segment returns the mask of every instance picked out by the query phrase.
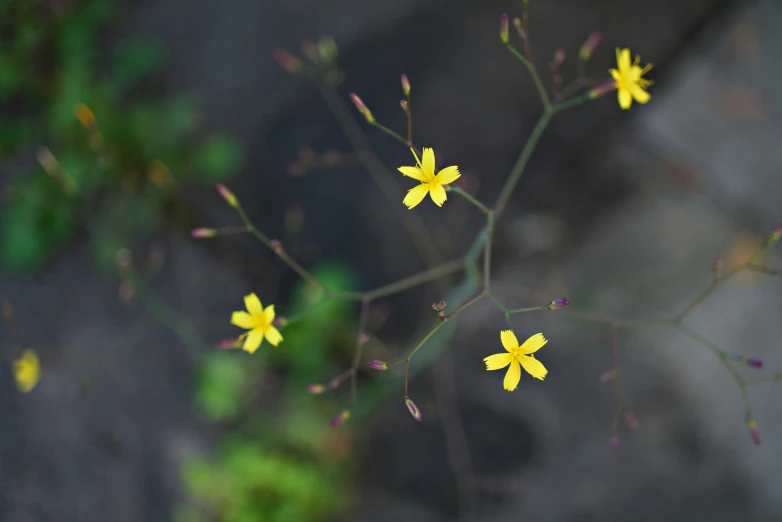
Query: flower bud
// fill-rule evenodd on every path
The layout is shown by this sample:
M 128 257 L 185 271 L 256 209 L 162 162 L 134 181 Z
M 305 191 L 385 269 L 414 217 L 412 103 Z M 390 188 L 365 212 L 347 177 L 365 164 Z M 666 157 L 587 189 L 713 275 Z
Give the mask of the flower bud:
M 755 421 L 752 417 L 748 417 L 746 423 L 750 433 L 752 440 L 755 445 L 759 445 L 761 442 L 757 428 L 757 425 Z
M 755 368 L 760 369 L 763 367 L 763 361 L 758 359 L 745 357 L 743 361 L 745 365 Z
M 583 61 L 589 60 L 596 49 L 602 38 L 601 32 L 592 32 L 584 43 L 581 47 L 579 51 L 579 58 Z
M 403 93 L 407 96 L 409 95 L 411 88 L 410 83 L 408 77 L 404 74 L 402 74 L 401 78 L 401 82 Z
M 408 104 L 406 100 L 400 100 L 400 106 L 407 114 L 408 108 Z
M 333 61 L 337 57 L 338 51 L 337 46 L 333 38 L 327 37 L 320 40 L 317 45 L 318 52 L 322 60 L 327 63 Z
M 436 312 L 440 312 L 444 310 L 445 309 L 447 305 L 446 301 L 442 300 L 436 303 L 432 303 L 432 307 Z
M 229 339 L 225 340 L 217 341 L 216 345 L 218 349 L 227 349 L 238 348 L 240 344 L 240 339 Z
M 589 100 L 593 100 L 617 89 L 616 83 L 614 80 L 610 80 L 592 89 L 588 93 Z
M 383 371 L 388 369 L 388 363 L 384 361 L 378 360 L 371 360 L 368 364 L 372 369 L 379 370 Z
M 339 426 L 343 423 L 350 418 L 350 411 L 346 409 L 341 411 L 338 415 L 333 418 L 330 422 L 331 427 L 335 428 Z
M 522 39 L 526 39 L 526 33 L 523 28 L 521 19 L 518 17 L 514 17 L 512 21 L 514 26 L 516 29 L 519 35 Z
M 273 239 L 270 241 L 270 245 L 272 249 L 277 255 L 281 255 L 283 252 L 283 247 L 281 241 L 277 239 Z
M 320 394 L 324 393 L 327 389 L 325 385 L 319 384 L 312 384 L 307 387 L 308 392 L 312 394 Z
M 509 19 L 507 13 L 503 13 L 501 16 L 500 25 L 500 38 L 503 43 L 506 44 L 509 42 Z
M 775 229 L 769 236 L 766 243 L 766 247 L 769 247 L 776 243 L 782 236 L 782 225 L 781 225 Z
M 286 317 L 282 316 L 276 316 L 274 320 L 272 322 L 272 326 L 285 326 L 288 324 L 288 320 Z
M 350 93 L 350 98 L 353 103 L 357 109 L 365 118 L 368 123 L 374 123 L 375 119 L 371 112 L 361 99 L 354 93 Z
M 196 238 L 211 238 L 216 236 L 217 234 L 216 230 L 211 228 L 196 228 L 191 231 L 191 237 Z
M 414 403 L 409 397 L 405 397 L 405 403 L 410 413 L 416 421 L 422 421 L 422 416 L 421 412 Z
M 551 302 L 547 305 L 548 309 L 553 310 L 554 310 L 566 307 L 569 305 L 569 301 L 567 299 L 563 298 L 559 298 Z
M 230 206 L 234 208 L 238 208 L 238 201 L 234 194 L 223 184 L 217 184 L 216 187 L 219 193 Z

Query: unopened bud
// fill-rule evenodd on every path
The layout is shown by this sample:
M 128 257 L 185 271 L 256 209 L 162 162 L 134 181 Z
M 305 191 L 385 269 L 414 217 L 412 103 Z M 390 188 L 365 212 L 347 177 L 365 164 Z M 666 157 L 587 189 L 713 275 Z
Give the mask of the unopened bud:
M 406 74 L 402 74 L 401 77 L 401 83 L 403 92 L 406 96 L 409 95 L 411 88 L 409 80 Z
M 282 316 L 276 316 L 274 320 L 272 322 L 272 326 L 284 326 L 288 324 L 288 320 L 286 317 Z
M 579 51 L 579 58 L 583 61 L 589 60 L 596 49 L 602 38 L 601 32 L 594 32 L 589 35 L 587 39 L 581 47 Z
M 611 450 L 615 451 L 618 450 L 620 441 L 618 436 L 612 436 L 610 439 L 609 443 Z
M 746 423 L 750 433 L 752 440 L 755 445 L 759 445 L 761 442 L 758 431 L 756 422 L 752 417 L 748 417 Z
M 238 348 L 241 343 L 239 339 L 229 339 L 225 340 L 217 341 L 216 345 L 218 349 L 229 349 Z
M 409 397 L 405 397 L 405 403 L 410 413 L 416 421 L 422 421 L 422 416 L 421 412 L 415 404 Z
M 769 247 L 776 243 L 782 236 L 782 225 L 781 225 L 775 229 L 769 236 L 766 243 L 766 247 Z
M 503 43 L 507 44 L 509 41 L 509 19 L 507 13 L 503 13 L 501 16 L 500 25 L 500 38 Z
M 566 307 L 569 305 L 569 301 L 567 299 L 563 298 L 559 298 L 551 302 L 547 305 L 548 309 L 553 310 L 554 310 Z
M 308 392 L 312 394 L 320 394 L 324 393 L 327 389 L 325 385 L 319 384 L 312 384 L 307 387 Z
M 388 369 L 388 363 L 384 361 L 378 360 L 371 360 L 368 364 L 372 369 L 379 370 L 383 371 Z
M 325 62 L 330 62 L 337 58 L 338 49 L 334 39 L 330 37 L 327 37 L 320 40 L 317 45 L 318 52 L 321 59 Z
M 350 98 L 353 103 L 359 112 L 364 116 L 368 123 L 374 123 L 375 119 L 371 112 L 360 98 L 355 93 L 351 93 Z
M 350 411 L 346 409 L 341 411 L 338 415 L 333 418 L 330 422 L 331 427 L 335 428 L 339 426 L 343 423 L 350 418 Z
M 617 89 L 616 83 L 613 79 L 590 90 L 588 94 L 589 99 L 593 100 L 602 96 Z
M 273 251 L 278 255 L 282 255 L 283 251 L 283 246 L 280 240 L 274 239 L 270 240 L 270 245 Z
M 436 303 L 432 303 L 432 307 L 435 311 L 439 312 L 445 309 L 447 305 L 446 301 L 442 300 Z
M 761 369 L 763 366 L 763 361 L 758 359 L 754 358 L 745 357 L 743 361 L 745 365 L 758 369 Z
M 210 238 L 214 237 L 218 234 L 215 229 L 207 228 L 196 228 L 191 231 L 191 237 L 196 238 Z
M 406 100 L 400 100 L 400 105 L 403 110 L 404 110 L 406 114 L 408 110 L 408 104 Z
M 236 208 L 238 205 L 238 201 L 236 197 L 225 185 L 221 184 L 216 185 L 217 190 L 224 199 L 231 207 Z

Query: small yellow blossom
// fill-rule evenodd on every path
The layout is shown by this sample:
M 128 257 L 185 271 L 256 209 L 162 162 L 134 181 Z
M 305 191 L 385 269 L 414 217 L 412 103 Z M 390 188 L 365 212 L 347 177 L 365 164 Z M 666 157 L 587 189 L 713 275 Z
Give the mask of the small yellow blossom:
M 411 149 L 418 165 L 414 167 L 399 167 L 399 171 L 404 175 L 419 180 L 421 184 L 409 190 L 403 202 L 410 210 L 419 204 L 428 193 L 435 204 L 441 207 L 447 198 L 444 186 L 450 184 L 460 177 L 458 166 L 451 166 L 443 169 L 435 175 L 435 156 L 432 148 L 423 148 L 423 161 L 419 160 L 415 151 Z
M 616 87 L 618 91 L 618 100 L 619 104 L 622 109 L 630 109 L 633 99 L 637 102 L 643 104 L 647 103 L 650 99 L 650 95 L 645 89 L 654 82 L 647 80 L 641 77 L 652 68 L 652 64 L 648 64 L 643 68 L 639 66 L 640 56 L 636 56 L 635 62 L 631 63 L 630 49 L 620 49 L 616 48 L 617 68 L 609 71 L 616 83 Z
M 541 362 L 536 359 L 533 354 L 548 342 L 541 332 L 528 338 L 521 347 L 514 333 L 510 330 L 503 330 L 500 334 L 502 344 L 508 353 L 497 354 L 484 358 L 488 370 L 498 370 L 510 365 L 504 379 L 504 389 L 510 391 L 515 390 L 521 378 L 521 366 L 533 377 L 543 381 L 548 372 Z
M 16 381 L 18 389 L 24 393 L 28 393 L 36 386 L 39 381 L 40 375 L 40 365 L 38 357 L 35 351 L 27 349 L 23 351 L 21 357 L 13 362 L 13 371 Z
M 275 317 L 274 305 L 270 305 L 264 309 L 259 299 L 254 292 L 244 297 L 245 304 L 247 311 L 239 311 L 233 312 L 231 319 L 231 323 L 236 326 L 250 330 L 238 338 L 244 341 L 242 349 L 250 353 L 254 353 L 260 346 L 264 337 L 270 343 L 276 347 L 283 339 L 282 335 L 272 324 Z

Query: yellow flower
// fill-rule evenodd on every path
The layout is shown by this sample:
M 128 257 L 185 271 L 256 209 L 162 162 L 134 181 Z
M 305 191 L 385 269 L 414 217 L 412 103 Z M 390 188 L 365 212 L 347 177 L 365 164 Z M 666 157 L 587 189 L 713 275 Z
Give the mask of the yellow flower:
M 643 104 L 648 103 L 650 96 L 645 89 L 654 82 L 642 78 L 642 76 L 652 68 L 651 63 L 642 68 L 639 66 L 640 56 L 636 56 L 635 62 L 631 64 L 630 49 L 617 49 L 616 48 L 617 69 L 610 69 L 610 73 L 615 81 L 618 92 L 618 100 L 619 104 L 622 109 L 630 109 L 633 99 L 637 102 Z
M 515 390 L 520 380 L 522 366 L 532 377 L 543 380 L 548 372 L 541 362 L 534 358 L 534 353 L 548 342 L 541 332 L 532 336 L 520 347 L 514 333 L 510 330 L 505 330 L 500 333 L 502 345 L 509 352 L 489 356 L 484 359 L 488 370 L 498 370 L 510 365 L 504 380 L 504 389 L 510 391 Z
M 233 312 L 231 319 L 231 323 L 236 326 L 249 330 L 237 340 L 245 339 L 242 348 L 249 353 L 254 353 L 260 346 L 264 337 L 270 343 L 275 347 L 284 339 L 280 333 L 272 324 L 275 317 L 274 305 L 270 305 L 264 309 L 259 299 L 255 293 L 244 296 L 244 300 L 247 311 L 239 311 Z
M 13 362 L 13 371 L 17 384 L 18 389 L 24 393 L 28 393 L 36 386 L 39 381 L 40 375 L 40 365 L 38 357 L 35 351 L 27 349 L 23 351 L 20 358 Z
M 428 193 L 435 204 L 441 207 L 447 198 L 444 187 L 459 178 L 460 174 L 457 166 L 451 166 L 443 169 L 435 175 L 435 156 L 432 148 L 423 148 L 423 162 L 419 159 L 414 150 L 411 149 L 418 165 L 414 167 L 399 167 L 399 171 L 404 175 L 419 180 L 421 184 L 409 190 L 403 202 L 410 210 L 419 204 Z

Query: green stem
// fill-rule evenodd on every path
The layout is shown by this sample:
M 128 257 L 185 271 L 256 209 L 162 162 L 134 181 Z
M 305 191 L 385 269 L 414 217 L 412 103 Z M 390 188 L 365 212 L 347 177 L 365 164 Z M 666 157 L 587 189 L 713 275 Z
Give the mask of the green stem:
M 488 216 L 492 212 L 486 206 L 474 197 L 459 187 L 454 187 L 449 185 L 445 187 L 447 192 L 452 192 L 458 194 L 477 208 L 484 214 Z
M 581 104 L 591 100 L 591 94 L 588 92 L 577 97 L 555 104 L 552 108 L 553 112 L 557 113 L 570 108 Z
M 393 283 L 388 284 L 365 293 L 363 297 L 372 300 L 388 296 L 412 288 L 416 286 L 453 273 L 463 269 L 465 265 L 465 258 L 448 262 L 436 267 L 402 279 Z
M 415 148 L 411 142 L 402 136 L 391 129 L 383 125 L 376 121 L 369 123 L 375 127 L 384 132 L 393 138 L 407 146 L 409 148 Z
M 484 251 L 484 265 L 483 269 L 484 279 L 484 290 L 490 293 L 491 287 L 491 257 L 493 237 L 494 227 L 494 212 L 487 215 L 486 244 Z
M 508 49 L 518 60 L 522 62 L 529 72 L 532 77 L 545 110 L 551 110 L 551 103 L 549 97 L 538 73 L 532 62 L 519 52 L 510 44 L 505 44 Z
M 507 316 L 509 316 L 517 313 L 521 313 L 535 311 L 542 310 L 547 308 L 547 304 L 542 306 L 525 308 L 508 310 L 505 312 Z

